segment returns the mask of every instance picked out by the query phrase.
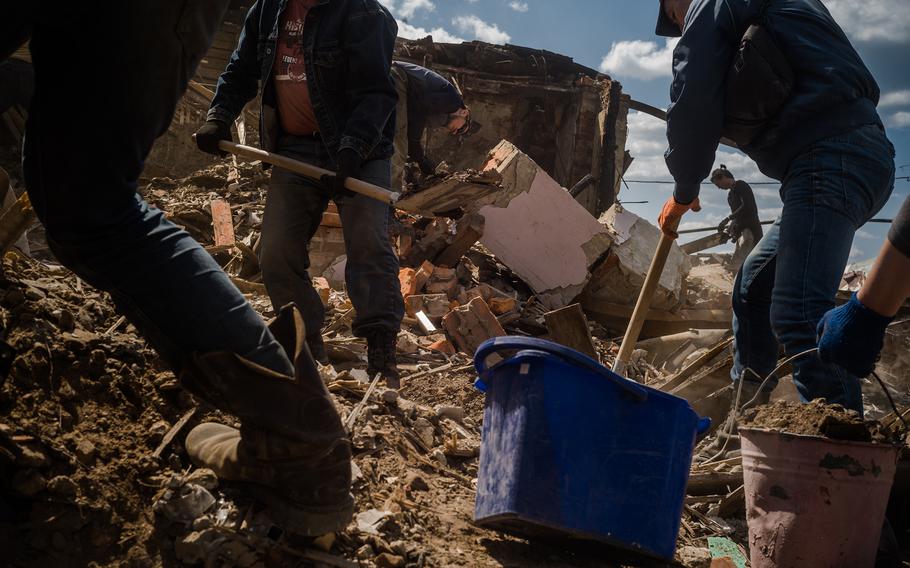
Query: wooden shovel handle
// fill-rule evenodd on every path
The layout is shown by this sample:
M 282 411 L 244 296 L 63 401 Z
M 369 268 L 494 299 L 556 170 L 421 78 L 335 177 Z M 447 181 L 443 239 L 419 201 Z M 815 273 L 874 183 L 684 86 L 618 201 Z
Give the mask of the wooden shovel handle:
M 328 170 L 284 156 L 256 148 L 222 140 L 219 144 L 219 148 L 223 151 L 252 160 L 258 160 L 299 174 L 315 180 L 320 180 L 323 175 L 335 175 L 335 172 Z M 401 195 L 387 189 L 353 178 L 348 177 L 344 186 L 349 190 L 389 204 L 394 204 Z
M 621 345 L 620 350 L 612 370 L 618 374 L 623 375 L 637 343 L 653 298 L 666 264 L 674 239 L 661 232 L 661 236 L 630 321 Z M 678 227 L 678 221 L 672 225 L 672 231 L 676 231 Z

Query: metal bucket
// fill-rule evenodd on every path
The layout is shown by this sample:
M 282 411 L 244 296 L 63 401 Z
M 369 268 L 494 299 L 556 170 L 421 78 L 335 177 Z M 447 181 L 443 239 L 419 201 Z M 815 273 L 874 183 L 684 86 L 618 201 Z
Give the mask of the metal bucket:
M 752 568 L 858 568 L 873 567 L 897 462 L 898 448 L 888 445 L 841 441 L 762 430 L 740 428 Z

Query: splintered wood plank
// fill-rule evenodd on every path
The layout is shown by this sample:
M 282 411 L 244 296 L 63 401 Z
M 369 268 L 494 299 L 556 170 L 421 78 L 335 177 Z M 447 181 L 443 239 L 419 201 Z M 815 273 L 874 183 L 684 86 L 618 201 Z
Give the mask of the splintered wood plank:
M 211 209 L 214 231 L 214 242 L 215 246 L 233 246 L 236 241 L 231 210 L 230 205 L 224 200 L 220 199 L 216 199 L 211 202 Z
M 573 304 L 567 307 L 545 314 L 545 319 L 551 340 L 583 353 L 596 360 L 598 356 L 590 332 L 589 324 L 580 304 Z

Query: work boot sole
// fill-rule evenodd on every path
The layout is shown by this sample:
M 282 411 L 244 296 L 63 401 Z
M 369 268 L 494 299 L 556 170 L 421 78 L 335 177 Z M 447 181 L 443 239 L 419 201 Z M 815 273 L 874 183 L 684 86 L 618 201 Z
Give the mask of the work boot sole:
M 286 492 L 280 492 L 268 486 L 249 480 L 250 470 L 244 471 L 244 467 L 240 464 L 237 452 L 237 444 L 240 439 L 239 431 L 232 427 L 216 423 L 204 423 L 195 427 L 186 437 L 186 449 L 193 463 L 200 467 L 211 469 L 221 479 L 238 483 L 248 488 L 252 497 L 267 507 L 271 518 L 280 527 L 290 532 L 303 536 L 314 537 L 341 530 L 346 527 L 353 517 L 354 505 L 353 497 L 349 494 L 345 501 L 329 506 L 317 508 L 303 508 L 299 504 L 289 500 Z
M 267 512 L 276 525 L 288 532 L 305 537 L 316 537 L 331 533 L 342 531 L 352 520 L 354 513 L 354 497 L 349 494 L 346 502 L 338 506 L 334 506 L 329 510 L 320 511 L 312 510 L 303 510 L 287 500 L 286 495 L 266 486 L 249 482 L 243 482 L 255 499 L 267 507 Z

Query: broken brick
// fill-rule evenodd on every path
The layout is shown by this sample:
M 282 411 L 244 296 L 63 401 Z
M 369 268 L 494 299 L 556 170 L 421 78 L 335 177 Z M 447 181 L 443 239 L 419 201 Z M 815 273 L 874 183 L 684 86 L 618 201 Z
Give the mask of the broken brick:
M 424 295 L 414 295 L 405 297 L 405 310 L 408 316 L 414 317 L 417 312 L 423 311 L 431 318 L 440 318 L 446 315 L 452 308 L 451 302 L 446 294 L 428 294 Z
M 482 343 L 490 338 L 503 336 L 507 335 L 500 323 L 482 298 L 475 298 L 466 305 L 456 308 L 443 318 L 442 324 L 457 349 L 463 353 L 473 354 Z
M 431 343 L 428 347 L 428 349 L 442 353 L 451 356 L 456 354 L 456 350 L 453 344 L 447 339 L 441 339 Z
M 459 295 L 461 288 L 455 269 L 440 267 L 436 267 L 426 286 L 426 292 L 429 294 L 446 294 L 449 298 L 454 299 Z
M 407 297 L 414 286 L 413 282 L 417 271 L 412 268 L 402 268 L 399 272 L 399 279 L 402 296 Z
M 210 203 L 214 233 L 214 242 L 215 246 L 232 246 L 236 241 L 230 204 L 226 201 L 222 199 L 215 199 Z

